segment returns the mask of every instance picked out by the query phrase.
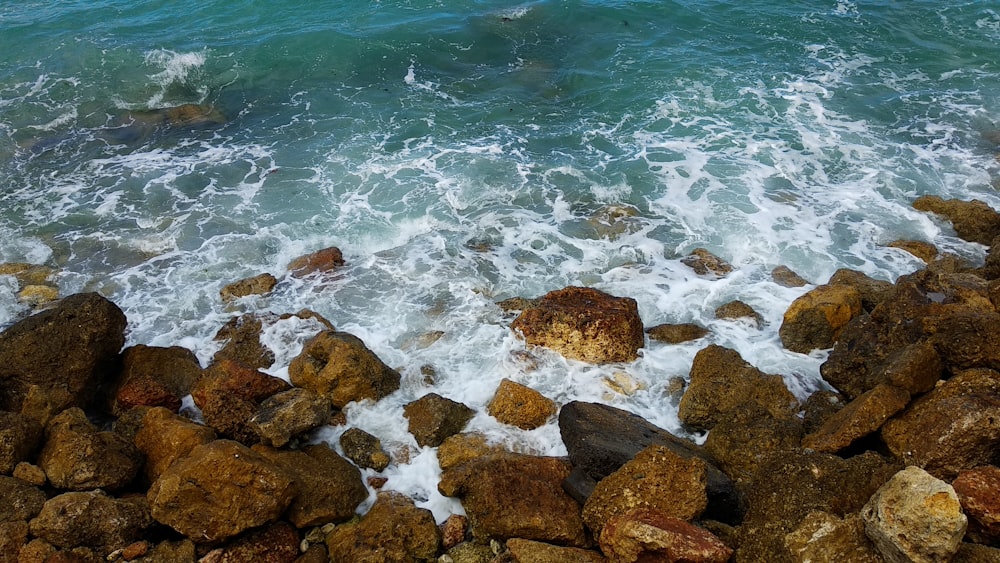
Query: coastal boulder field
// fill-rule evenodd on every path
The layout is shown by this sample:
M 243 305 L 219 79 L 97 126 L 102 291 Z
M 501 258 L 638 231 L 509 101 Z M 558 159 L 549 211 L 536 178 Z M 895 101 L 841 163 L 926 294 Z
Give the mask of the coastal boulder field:
M 383 446 L 378 436 L 349 426 L 343 409 L 355 400 L 377 402 L 400 389 L 401 377 L 359 339 L 307 310 L 294 315 L 322 327 L 290 363 L 287 381 L 260 371 L 276 361 L 259 339 L 266 317 L 242 314 L 219 330 L 222 349 L 205 368 L 185 348 L 136 345 L 124 348 L 126 320 L 118 306 L 93 292 L 68 296 L 0 332 L 0 562 L 444 562 L 786 562 L 831 561 L 884 562 L 1000 561 L 1000 215 L 983 203 L 920 198 L 914 207 L 948 217 L 961 237 L 990 247 L 981 268 L 912 240 L 893 243 L 927 261 L 926 267 L 889 283 L 846 269 L 789 303 L 778 336 L 791 352 L 831 351 L 820 371 L 828 387 L 800 403 L 781 377 L 752 366 L 735 350 L 709 342 L 697 354 L 679 394 L 678 416 L 688 430 L 706 435 L 700 443 L 673 434 L 626 410 L 592 402 L 559 403 L 521 382 L 504 379 L 482 412 L 432 392 L 405 404 L 404 422 L 418 445 L 438 455 L 440 494 L 460 500 L 465 513 L 438 523 L 420 501 L 392 490 L 393 467 L 414 462 L 415 450 Z M 500 305 L 518 314 L 510 329 L 530 346 L 548 347 L 567 358 L 595 364 L 633 361 L 645 345 L 645 333 L 660 346 L 707 337 L 709 331 L 696 325 L 643 326 L 634 300 L 583 287 L 566 287 L 537 298 L 517 298 Z M 526 433 L 556 421 L 568 456 L 553 457 L 510 451 L 465 428 L 478 415 Z M 344 262 L 338 249 L 328 249 L 296 261 L 288 276 L 328 275 Z M 680 262 L 710 280 L 734 271 L 726 261 L 700 249 Z M 221 298 L 270 291 L 280 279 L 227 286 Z M 312 439 L 319 428 L 344 427 L 337 445 Z M 807 283 L 786 268 L 775 271 L 777 283 L 795 288 Z M 719 316 L 761 323 L 752 310 Z

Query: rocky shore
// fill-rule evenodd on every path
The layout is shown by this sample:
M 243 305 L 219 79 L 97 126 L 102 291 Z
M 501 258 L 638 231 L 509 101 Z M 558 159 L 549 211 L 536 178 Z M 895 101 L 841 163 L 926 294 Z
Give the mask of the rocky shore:
M 975 267 L 920 241 L 892 243 L 926 261 L 927 267 L 890 283 L 844 269 L 789 304 L 779 332 L 783 345 L 793 352 L 832 349 L 820 372 L 829 386 L 800 404 L 779 375 L 761 372 L 733 350 L 710 343 L 696 355 L 688 379 L 678 383 L 679 417 L 689 429 L 708 433 L 703 445 L 678 437 L 633 414 L 606 405 L 576 401 L 561 405 L 517 381 L 503 380 L 486 411 L 501 423 L 532 430 L 556 417 L 568 457 L 554 458 L 512 452 L 464 429 L 474 410 L 433 392 L 405 406 L 403 421 L 419 446 L 437 448 L 441 494 L 459 499 L 467 514 L 438 523 L 411 499 L 386 489 L 360 517 L 357 508 L 388 483 L 379 474 L 392 464 L 408 464 L 408 451 L 386 451 L 377 437 L 353 427 L 342 433 L 338 449 L 308 439 L 317 428 L 347 424 L 341 410 L 354 401 L 378 401 L 400 388 L 400 376 L 359 340 L 310 310 L 293 314 L 322 326 L 288 367 L 290 383 L 262 372 L 276 360 L 259 335 L 277 317 L 244 314 L 220 328 L 217 338 L 225 343 L 207 367 L 184 347 L 125 346 L 126 317 L 116 305 L 95 293 L 56 298 L 42 266 L 0 265 L 0 274 L 17 276 L 24 298 L 40 310 L 0 333 L 0 562 L 483 562 L 942 562 L 1000 562 L 1000 214 L 983 203 L 922 197 L 913 206 L 951 221 L 958 236 L 989 247 L 984 265 Z M 648 339 L 664 346 L 705 337 L 706 329 L 693 325 L 643 326 L 633 299 L 570 286 L 536 299 L 520 298 L 499 303 L 526 344 L 554 349 L 567 358 L 596 364 L 633 361 Z M 331 275 L 344 261 L 338 249 L 330 248 L 292 262 L 288 276 Z M 280 280 L 264 274 L 226 286 L 220 297 L 227 301 L 271 291 Z M 697 276 L 724 277 L 734 267 L 700 248 L 683 260 Z M 716 316 L 762 323 L 753 309 L 738 301 L 720 307 Z M 784 286 L 808 285 L 787 268 L 778 268 L 773 279 Z M 626 394 L 637 384 L 624 375 L 607 384 Z

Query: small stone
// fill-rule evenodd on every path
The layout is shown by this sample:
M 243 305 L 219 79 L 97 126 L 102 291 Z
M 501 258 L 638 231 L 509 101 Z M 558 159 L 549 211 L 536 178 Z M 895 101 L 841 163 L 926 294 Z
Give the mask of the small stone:
M 373 469 L 377 471 L 382 471 L 389 465 L 390 461 L 389 455 L 383 450 L 379 439 L 372 435 L 358 428 L 350 428 L 341 435 L 339 442 L 346 457 L 360 467 Z
M 16 478 L 36 486 L 41 487 L 47 483 L 47 479 L 43 470 L 36 465 L 25 462 L 20 462 L 15 467 L 12 476 Z
M 739 300 L 735 300 L 718 307 L 715 311 L 716 318 L 733 320 L 748 319 L 755 327 L 760 328 L 764 323 L 763 317 L 749 305 Z
M 58 300 L 59 296 L 58 288 L 47 285 L 27 285 L 18 292 L 18 300 L 31 306 L 36 307 L 50 303 Z
M 688 323 L 682 324 L 663 324 L 654 326 L 649 328 L 645 331 L 652 340 L 669 344 L 677 344 L 694 340 L 701 338 L 709 334 L 709 330 L 696 324 Z
M 558 410 L 556 403 L 535 390 L 505 378 L 501 382 L 493 398 L 487 407 L 488 413 L 502 423 L 511 425 L 526 430 L 532 430 L 545 424 Z
M 293 260 L 289 263 L 287 268 L 293 277 L 300 278 L 313 273 L 324 273 L 332 271 L 344 265 L 344 260 L 343 255 L 340 249 L 336 247 L 329 247 L 304 256 L 299 257 Z
M 465 516 L 452 514 L 445 521 L 441 526 L 442 545 L 447 550 L 464 541 L 468 527 L 468 520 Z
M 732 265 L 703 248 L 696 248 L 686 257 L 680 261 L 694 270 L 695 273 L 701 276 L 706 276 L 714 278 L 723 278 L 735 269 Z
M 641 381 L 632 376 L 626 372 L 616 371 L 609 377 L 602 378 L 603 383 L 613 392 L 626 396 L 633 396 L 637 391 L 646 389 L 646 385 Z
M 777 267 L 772 270 L 771 274 L 773 281 L 779 285 L 790 288 L 806 286 L 809 282 L 803 278 L 786 266 L 782 265 Z
M 131 561 L 145 555 L 149 552 L 150 546 L 149 541 L 137 541 L 127 546 L 123 549 L 121 554 L 123 559 L 126 561 Z
M 277 279 L 272 275 L 268 273 L 265 273 L 231 283 L 223 287 L 220 291 L 221 299 L 227 303 L 236 299 L 252 295 L 265 295 L 271 292 L 277 284 Z
M 387 477 L 375 476 L 369 476 L 366 481 L 373 489 L 378 490 L 382 489 L 388 481 Z
M 404 406 L 404 417 L 408 419 L 408 429 L 421 447 L 435 447 L 440 445 L 447 437 L 460 432 L 474 415 L 474 411 L 463 404 L 446 398 L 434 393 L 430 393 Z

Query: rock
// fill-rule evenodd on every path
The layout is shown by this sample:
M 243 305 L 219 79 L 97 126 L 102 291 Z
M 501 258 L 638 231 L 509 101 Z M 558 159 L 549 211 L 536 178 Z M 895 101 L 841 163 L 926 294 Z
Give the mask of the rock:
M 716 345 L 711 345 L 698 352 L 694 359 L 690 374 L 690 384 L 680 402 L 678 416 L 685 424 L 695 429 L 710 429 L 718 423 L 723 414 L 748 404 L 756 404 L 776 418 L 793 418 L 798 410 L 798 401 L 788 390 L 781 376 L 764 374 L 743 360 L 738 352 Z
M 649 335 L 650 339 L 670 344 L 677 344 L 701 338 L 708 335 L 709 331 L 705 328 L 695 324 L 686 323 L 684 324 L 665 324 L 657 325 L 646 330 Z
M 485 545 L 473 542 L 463 542 L 448 550 L 446 555 L 451 558 L 451 563 L 502 563 L 497 561 L 500 557 L 495 554 L 490 545 Z M 441 563 L 445 563 L 448 561 L 444 558 L 437 560 Z
M 142 455 L 135 446 L 116 433 L 98 430 L 87 418 L 81 409 L 74 407 L 61 413 L 50 421 L 46 429 L 46 441 L 39 455 L 38 464 L 45 472 L 49 482 L 56 488 L 80 491 L 100 488 L 113 491 L 123 488 L 135 478 L 142 464 Z
M 148 504 L 140 496 L 121 499 L 110 497 L 101 491 L 63 493 L 46 501 L 37 517 L 30 521 L 31 535 L 42 538 L 53 545 L 60 548 L 90 547 L 105 555 L 140 539 L 145 530 L 152 525 Z
M 540 298 L 530 299 L 532 298 L 515 297 L 503 300 L 496 303 L 504 313 L 521 312 L 536 307 L 540 300 Z
M 460 498 L 468 516 L 473 535 L 477 540 L 520 538 L 585 548 L 587 540 L 580 514 L 580 505 L 562 489 L 561 482 L 570 472 L 570 464 L 562 459 L 514 454 L 500 454 L 474 459 L 444 471 L 438 485 L 441 494 Z
M 478 433 L 459 433 L 446 438 L 438 448 L 437 453 L 439 464 L 443 471 L 471 460 L 496 454 L 508 453 L 501 445 L 489 444 L 485 435 Z
M 382 448 L 380 440 L 374 436 L 358 428 L 350 428 L 342 434 L 339 441 L 346 457 L 360 467 L 373 469 L 380 472 L 390 464 L 390 457 Z
M 960 501 L 962 509 L 969 520 L 966 537 L 978 543 L 996 545 L 1000 539 L 1000 469 L 992 465 L 986 465 L 963 471 L 951 483 Z
M 331 561 L 362 561 L 404 563 L 414 563 L 435 558 L 440 544 L 439 531 L 429 510 L 417 508 L 409 498 L 397 493 L 380 493 L 375 503 L 366 515 L 355 523 L 350 523 L 336 527 L 327 539 L 327 546 Z
M 196 356 L 190 350 L 180 347 L 154 347 L 143 345 L 135 345 L 124 350 L 122 356 L 122 369 L 112 394 L 111 411 L 115 416 L 120 416 L 126 411 L 136 406 L 162 406 L 176 413 L 180 407 L 182 398 L 190 393 L 202 375 L 202 369 Z
M 843 408 L 846 404 L 844 397 L 835 391 L 821 390 L 815 392 L 809 396 L 804 404 L 802 413 L 803 417 L 802 424 L 803 431 L 808 434 L 816 431 L 835 413 Z
M 724 414 L 712 429 L 704 443 L 703 448 L 727 475 L 739 481 L 744 481 L 757 472 L 761 463 L 775 453 L 795 451 L 799 448 L 803 433 L 802 424 L 797 418 L 776 418 L 757 405 L 749 405 L 744 408 L 738 408 Z
M 301 450 L 285 451 L 256 445 L 253 451 L 267 459 L 292 478 L 296 492 L 285 516 L 298 528 L 306 528 L 346 520 L 354 516 L 356 508 L 369 496 L 362 480 L 361 472 L 348 461 L 340 456 L 323 443 L 305 447 Z
M 803 438 L 801 446 L 822 452 L 835 453 L 848 447 L 856 440 L 877 431 L 888 419 L 903 410 L 909 402 L 911 396 L 907 391 L 888 384 L 880 384 L 849 403 L 841 410 L 830 417 L 819 429 Z
M 295 561 L 295 563 L 329 563 L 330 561 L 325 543 L 323 544 L 311 544 Z
M 860 293 L 849 285 L 820 285 L 796 299 L 785 312 L 779 334 L 784 347 L 795 352 L 808 353 L 815 349 L 826 349 L 832 347 L 839 337 L 840 333 L 850 320 L 860 315 L 863 311 Z
M 464 515 L 451 514 L 439 527 L 441 532 L 442 544 L 443 548 L 447 550 L 465 541 L 468 529 L 468 520 Z
M 593 363 L 630 362 L 638 357 L 637 351 L 644 345 L 643 328 L 635 300 L 630 298 L 618 298 L 592 288 L 569 287 L 550 292 L 541 298 L 535 307 L 525 310 L 511 323 L 511 328 L 522 335 L 529 345 L 546 347 L 555 350 L 567 358 Z
M 26 285 L 17 293 L 18 301 L 25 303 L 34 308 L 51 303 L 59 299 L 59 295 L 58 288 L 48 285 Z
M 954 563 L 994 563 L 1000 560 L 1000 549 L 986 546 L 967 543 L 962 543 L 957 553 L 951 561 Z
M 30 386 L 36 386 L 47 396 L 60 398 L 57 411 L 66 406 L 86 406 L 111 375 L 115 373 L 120 350 L 124 344 L 125 315 L 116 305 L 93 292 L 66 297 L 55 306 L 16 323 L 0 334 L 0 410 L 20 412 Z
M 944 365 L 936 348 L 930 340 L 923 340 L 904 347 L 888 356 L 883 364 L 876 372 L 876 380 L 880 380 L 906 391 L 912 395 L 926 392 L 934 388 L 944 372 Z M 878 383 L 876 387 L 884 384 Z
M 4 499 L 0 504 L 0 523 L 8 522 L 25 521 L 32 519 L 40 512 L 46 500 L 46 495 L 38 488 L 16 478 L 4 476 L 0 476 L 0 499 Z
M 309 389 L 330 400 L 333 407 L 342 408 L 351 402 L 366 399 L 379 400 L 399 388 L 400 374 L 387 366 L 356 337 L 348 333 L 324 330 L 305 343 L 302 352 L 290 363 L 289 372 L 292 383 L 297 386 Z
M 261 343 L 260 337 L 263 326 L 262 320 L 256 315 L 249 313 L 232 319 L 217 332 L 214 339 L 226 341 L 225 345 L 214 355 L 213 362 L 218 362 L 224 359 L 234 360 L 252 368 L 257 368 L 261 369 L 270 367 L 275 360 L 275 353 Z
M 697 458 L 683 458 L 664 446 L 652 445 L 643 450 L 618 470 L 599 482 L 583 507 L 582 518 L 595 537 L 600 537 L 602 528 L 610 519 L 624 514 L 634 509 L 650 509 L 686 521 L 690 521 L 700 516 L 707 506 L 707 468 L 705 462 Z
M 635 233 L 642 229 L 643 223 L 638 217 L 641 211 L 631 205 L 617 205 L 613 204 L 604 206 L 596 211 L 587 221 L 587 226 L 594 237 L 607 239 L 613 241 L 618 239 L 621 235 Z
M 843 519 L 827 512 L 815 511 L 809 513 L 794 531 L 785 536 L 785 545 L 794 563 L 849 561 L 853 563 L 883 563 L 883 559 L 865 533 L 864 524 L 857 514 L 851 514 Z
M 45 540 L 39 538 L 35 538 L 22 546 L 16 560 L 19 563 L 26 563 L 47 562 L 51 556 L 54 562 L 58 560 L 54 556 L 58 556 L 57 549 Z
M 290 387 L 285 381 L 264 373 L 233 360 L 223 359 L 211 365 L 191 393 L 195 403 L 201 410 L 205 422 L 223 436 L 251 445 L 258 442 L 260 437 L 252 420 L 258 413 L 261 401 L 278 393 L 289 391 Z
M 990 370 L 967 370 L 938 385 L 935 389 L 914 401 L 907 410 L 883 426 L 881 436 L 891 452 L 909 465 L 917 465 L 938 478 L 951 480 L 961 471 L 997 461 L 996 445 L 1000 440 L 1000 373 Z
M 847 269 L 838 269 L 828 281 L 828 285 L 846 285 L 855 288 L 860 294 L 863 309 L 867 312 L 871 311 L 889 295 L 893 288 L 893 284 L 884 280 L 877 280 L 859 271 Z
M 211 428 L 193 422 L 175 414 L 164 408 L 152 408 L 147 411 L 135 436 L 134 442 L 138 449 L 145 455 L 146 461 L 144 468 L 145 476 L 149 483 L 154 482 L 172 463 L 187 456 L 195 447 L 209 443 L 216 439 L 216 434 Z
M 558 410 L 556 403 L 535 390 L 505 378 L 501 382 L 492 400 L 487 406 L 488 413 L 503 424 L 508 424 L 526 430 L 532 430 L 545 424 Z
M 0 563 L 18 563 L 19 553 L 24 545 L 28 543 L 29 527 L 27 522 L 23 521 L 16 521 L 12 522 L 0 522 Z
M 985 262 L 981 270 L 982 277 L 987 280 L 995 280 L 1000 279 L 1000 237 L 996 237 L 991 243 L 985 259 Z
M 967 241 L 988 245 L 1000 234 L 1000 215 L 987 204 L 981 200 L 962 201 L 954 199 L 945 200 L 937 196 L 927 196 L 918 197 L 913 203 L 914 208 L 921 211 L 942 215 L 951 222 L 958 236 Z
M 876 492 L 861 511 L 866 533 L 886 560 L 891 563 L 914 563 L 948 561 L 957 551 L 967 528 L 967 518 L 962 512 L 958 497 L 951 486 L 916 467 L 908 467 L 895 475 Z
M 265 445 L 280 447 L 285 445 L 293 438 L 327 423 L 331 415 L 331 407 L 329 401 L 306 389 L 294 388 L 274 395 L 264 400 L 257 412 L 249 421 L 251 427 Z
M 938 249 L 931 243 L 921 241 L 905 240 L 897 240 L 888 244 L 887 247 L 897 248 L 906 252 L 918 258 L 928 264 L 934 261 L 938 254 Z
M 17 479 L 38 487 L 44 487 L 47 483 L 47 478 L 43 470 L 36 465 L 25 462 L 20 462 L 15 467 L 12 476 Z
M 345 262 L 341 250 L 336 247 L 329 247 L 294 259 L 289 263 L 287 269 L 293 277 L 300 278 L 315 273 L 326 273 L 334 270 L 344 265 Z
M 242 562 L 293 563 L 299 555 L 299 537 L 297 531 L 291 526 L 284 522 L 277 522 L 258 529 L 251 531 L 225 546 L 208 553 L 205 557 L 201 559 L 199 563 L 238 563 Z
M 607 561 L 600 553 L 575 547 L 562 547 L 535 541 L 517 538 L 507 539 L 506 546 L 509 552 L 517 563 L 603 563 Z
M 189 540 L 182 540 L 180 541 L 165 541 L 152 546 L 150 550 L 143 556 L 135 560 L 138 563 L 194 563 L 197 561 L 195 544 Z
M 225 440 L 217 440 L 207 444 L 195 447 L 187 457 L 177 461 L 167 468 L 151 486 L 147 495 L 154 519 L 171 527 L 196 542 L 210 543 L 230 538 L 248 529 L 275 521 L 291 503 L 296 493 L 293 481 L 288 474 L 260 455 L 236 442 Z
M 0 263 L 0 276 L 5 275 L 10 275 L 15 277 L 18 283 L 19 287 L 23 287 L 33 285 L 44 285 L 51 282 L 56 273 L 53 269 L 47 266 L 25 263 Z
M 764 320 L 762 316 L 749 305 L 739 300 L 734 300 L 716 308 L 715 313 L 716 318 L 736 320 L 743 319 L 749 319 L 754 326 L 758 328 L 764 325 Z
M 809 284 L 810 283 L 786 266 L 782 265 L 772 269 L 771 276 L 774 282 L 781 286 L 790 288 L 797 287 L 801 287 Z
M 220 296 L 223 301 L 229 302 L 239 298 L 254 295 L 265 295 L 271 292 L 277 284 L 277 279 L 272 275 L 268 273 L 264 273 L 252 277 L 243 279 L 226 285 L 220 291 Z
M 611 391 L 618 394 L 626 396 L 631 396 L 640 390 L 644 390 L 648 387 L 640 380 L 626 372 L 622 371 L 615 371 L 609 376 L 602 378 L 602 383 Z M 552 414 L 555 414 L 557 408 L 553 402 L 553 409 Z
M 723 278 L 735 269 L 732 265 L 703 248 L 696 248 L 687 256 L 680 261 L 691 268 L 697 275 L 715 278 Z
M 404 417 L 408 419 L 408 429 L 421 447 L 438 447 L 445 438 L 458 433 L 462 430 L 475 413 L 472 409 L 462 404 L 443 397 L 435 393 L 430 393 L 404 406 Z
M 947 315 L 924 318 L 923 329 L 930 336 L 930 340 L 940 354 L 945 364 L 953 369 L 986 368 L 1000 370 L 1000 331 L 996 330 L 1000 323 L 1000 312 L 971 313 Z
M 737 521 L 740 513 L 736 490 L 732 480 L 715 466 L 713 459 L 694 443 L 675 436 L 632 413 L 602 404 L 573 401 L 563 406 L 559 414 L 560 433 L 574 467 L 579 468 L 596 482 L 615 472 L 642 450 L 653 444 L 667 447 L 682 458 L 698 458 L 706 463 L 707 490 L 709 505 L 706 515 L 725 521 Z
M 726 563 L 734 551 L 709 532 L 672 515 L 653 509 L 634 509 L 610 519 L 604 527 L 600 535 L 601 550 L 614 562 L 677 561 L 696 563 Z
M 34 454 L 38 448 L 39 442 L 42 435 L 42 427 L 32 418 L 16 413 L 0 411 L 0 474 L 9 475 L 19 463 L 33 459 Z

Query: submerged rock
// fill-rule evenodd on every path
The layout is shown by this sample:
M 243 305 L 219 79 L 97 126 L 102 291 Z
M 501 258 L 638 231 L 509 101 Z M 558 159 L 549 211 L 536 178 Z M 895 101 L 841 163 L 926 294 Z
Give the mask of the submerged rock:
M 723 278 L 735 269 L 731 264 L 720 258 L 703 248 L 696 248 L 687 256 L 680 261 L 688 266 L 697 274 L 701 276 L 707 276 L 715 278 Z
M 762 316 L 749 305 L 739 300 L 734 300 L 716 308 L 715 313 L 716 318 L 733 320 L 748 319 L 755 327 L 759 328 L 764 325 L 764 320 Z
M 777 267 L 772 270 L 771 275 L 773 281 L 779 285 L 790 288 L 795 287 L 801 287 L 809 284 L 810 283 L 786 266 L 782 265 Z
M 921 260 L 927 264 L 932 263 L 939 254 L 937 247 L 930 243 L 922 241 L 906 240 L 895 240 L 886 246 L 896 248 L 905 251 Z
M 335 527 L 326 542 L 331 561 L 380 561 L 398 563 L 414 563 L 433 559 L 437 554 L 440 544 L 439 532 L 431 512 L 414 506 L 413 501 L 400 494 L 391 492 L 379 494 L 375 503 L 365 516 L 358 521 Z
M 276 359 L 274 353 L 260 342 L 260 337 L 263 326 L 262 320 L 256 315 L 249 313 L 232 319 L 218 331 L 213 339 L 226 342 L 213 358 L 213 364 L 228 359 L 244 364 L 249 367 L 262 369 L 270 367 Z
M 542 426 L 559 410 L 555 402 L 545 397 L 537 391 L 526 386 L 504 378 L 501 382 L 493 398 L 487 406 L 487 412 L 501 423 L 512 425 L 525 430 L 531 430 Z
M 400 384 L 400 374 L 387 366 L 358 338 L 348 333 L 328 330 L 321 332 L 304 344 L 302 351 L 289 365 L 289 376 L 294 385 L 309 389 L 328 399 L 334 407 L 342 408 L 351 402 L 366 399 L 378 400 L 397 390 Z
M 682 324 L 662 324 L 646 329 L 646 333 L 649 334 L 650 339 L 670 344 L 677 344 L 701 338 L 709 334 L 708 329 L 695 324 L 687 323 Z
M 293 277 L 300 278 L 315 273 L 323 273 L 332 271 L 344 265 L 345 262 L 341 250 L 336 247 L 329 247 L 294 259 L 289 263 L 287 268 Z

